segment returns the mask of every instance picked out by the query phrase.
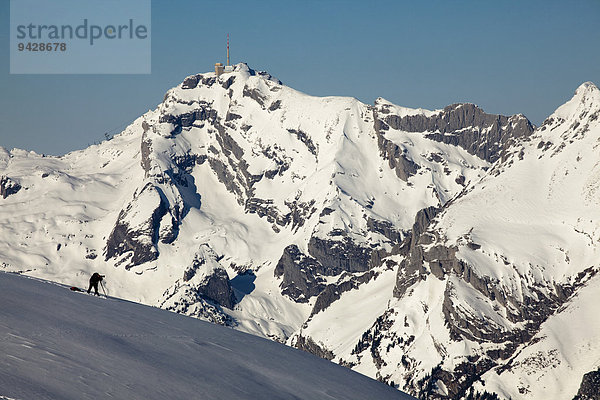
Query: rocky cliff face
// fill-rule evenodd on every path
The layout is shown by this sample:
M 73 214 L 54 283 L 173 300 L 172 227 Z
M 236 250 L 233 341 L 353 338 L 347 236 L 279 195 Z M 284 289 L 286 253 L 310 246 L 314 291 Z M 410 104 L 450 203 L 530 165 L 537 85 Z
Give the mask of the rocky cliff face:
M 295 91 L 269 75 L 239 63 L 233 72 L 216 77 L 214 73 L 193 74 L 165 94 L 163 102 L 110 141 L 61 157 L 43 157 L 19 151 L 0 152 L 2 208 L 0 212 L 2 268 L 69 282 L 94 271 L 106 274 L 112 294 L 215 322 L 283 342 L 347 366 L 423 398 L 462 399 L 523 398 L 541 396 L 541 386 L 529 381 L 530 369 L 540 364 L 540 380 L 554 369 L 578 380 L 598 366 L 585 364 L 585 370 L 571 368 L 569 357 L 549 346 L 556 321 L 568 320 L 567 312 L 596 281 L 599 230 L 597 145 L 599 108 L 598 89 L 588 83 L 536 131 L 526 117 L 492 115 L 471 104 L 457 104 L 435 111 L 406 109 L 379 98 L 373 106 L 342 97 L 315 98 Z M 579 389 L 547 383 L 559 393 L 573 397 Z M 40 210 L 32 220 L 30 209 Z M 573 348 L 588 342 L 584 337 Z
M 123 259 L 118 262 L 128 261 L 127 268 L 158 259 L 157 243 L 159 238 L 160 221 L 167 212 L 167 206 L 158 188 L 148 183 L 140 191 L 135 193 L 133 199 L 120 213 L 113 229 L 107 240 L 106 253 L 106 260 L 113 258 L 128 257 L 128 260 Z
M 325 275 L 333 275 L 315 259 L 302 253 L 295 244 L 286 247 L 274 271 L 275 277 L 282 278 L 281 287 L 283 294 L 288 296 L 297 302 L 307 302 L 310 298 L 319 294 L 325 287 L 325 280 L 320 276 Z
M 425 133 L 429 139 L 460 147 L 477 156 L 490 162 L 494 162 L 500 158 L 503 152 L 515 143 L 517 139 L 530 136 L 533 132 L 534 128 L 530 121 L 522 115 L 508 116 L 488 114 L 474 104 L 453 104 L 438 112 L 420 113 L 404 115 L 397 113 L 394 106 L 384 101 L 380 100 L 378 104 L 380 119 L 380 129 L 384 130 L 389 127 L 400 131 Z

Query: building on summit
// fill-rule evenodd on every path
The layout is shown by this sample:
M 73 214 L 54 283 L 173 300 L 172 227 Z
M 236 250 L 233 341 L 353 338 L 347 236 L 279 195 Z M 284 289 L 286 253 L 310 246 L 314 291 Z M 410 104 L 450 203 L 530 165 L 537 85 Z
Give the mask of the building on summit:
M 215 64 L 215 73 L 217 77 L 224 73 L 233 72 L 233 66 L 230 65 L 229 43 L 229 34 L 227 34 L 227 63 L 225 66 L 221 63 L 219 62 Z

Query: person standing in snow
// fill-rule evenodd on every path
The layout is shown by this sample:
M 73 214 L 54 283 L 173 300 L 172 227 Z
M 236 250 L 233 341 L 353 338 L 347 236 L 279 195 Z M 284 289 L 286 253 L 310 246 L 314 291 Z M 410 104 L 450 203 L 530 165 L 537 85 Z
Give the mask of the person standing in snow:
M 95 291 L 95 295 L 99 296 L 98 287 L 99 282 L 101 282 L 105 276 L 95 272 L 91 277 L 89 281 L 89 287 L 87 291 L 88 295 L 93 287 Z

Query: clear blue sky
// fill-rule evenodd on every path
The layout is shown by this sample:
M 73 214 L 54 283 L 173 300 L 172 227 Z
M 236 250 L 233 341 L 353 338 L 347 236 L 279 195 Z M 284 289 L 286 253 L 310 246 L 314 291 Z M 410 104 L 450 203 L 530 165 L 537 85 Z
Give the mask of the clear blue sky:
M 585 81 L 600 83 L 600 0 L 556 1 L 243 1 L 152 0 L 152 71 L 151 75 L 9 75 L 9 0 L 0 1 L 0 146 L 23 148 L 49 154 L 60 154 L 84 147 L 103 138 L 105 132 L 115 133 L 127 123 L 162 101 L 164 93 L 188 75 L 212 70 L 214 63 L 225 59 L 225 36 L 230 33 L 232 62 L 247 62 L 252 68 L 266 70 L 290 86 L 309 94 L 353 96 L 368 104 L 380 96 L 400 105 L 433 109 L 457 102 L 474 102 L 488 112 L 506 114 L 523 113 L 537 125 L 558 106 L 570 98 L 578 85 Z

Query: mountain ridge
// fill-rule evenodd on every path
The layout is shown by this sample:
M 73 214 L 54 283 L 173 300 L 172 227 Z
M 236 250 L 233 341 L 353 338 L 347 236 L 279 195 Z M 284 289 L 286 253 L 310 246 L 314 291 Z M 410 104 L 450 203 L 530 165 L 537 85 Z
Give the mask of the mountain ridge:
M 476 388 L 481 395 L 487 389 L 476 385 L 479 377 L 497 367 L 535 336 L 541 325 L 591 279 L 583 267 L 571 268 L 564 261 L 551 271 L 562 271 L 564 281 L 548 279 L 514 240 L 499 249 L 490 243 L 494 227 L 502 227 L 505 237 L 519 237 L 514 216 L 535 215 L 535 207 L 525 212 L 519 202 L 504 195 L 515 181 L 521 184 L 519 192 L 538 187 L 523 205 L 539 204 L 564 205 L 566 196 L 559 185 L 572 179 L 556 166 L 557 160 L 569 160 L 571 174 L 578 168 L 590 172 L 589 184 L 571 189 L 592 205 L 596 195 L 589 146 L 596 131 L 595 85 L 581 84 L 565 118 L 553 114 L 537 129 L 523 115 L 507 116 L 487 114 L 472 103 L 456 104 L 432 111 L 397 106 L 379 97 L 372 106 L 352 98 L 308 96 L 285 86 L 269 74 L 238 63 L 232 72 L 217 77 L 213 72 L 191 75 L 167 92 L 161 105 L 140 117 L 112 140 L 60 157 L 44 157 L 23 151 L 3 152 L 2 193 L 7 193 L 0 216 L 5 233 L 0 239 L 4 268 L 64 282 L 82 279 L 94 269 L 109 275 L 109 288 L 114 294 L 264 336 L 314 353 L 418 395 L 430 398 L 460 398 Z M 537 244 L 540 259 L 551 266 L 569 245 L 581 247 L 579 233 L 556 244 L 556 251 Z M 556 171 L 543 180 L 522 178 L 541 165 Z M 480 228 L 468 231 L 468 216 L 480 209 Z M 575 224 L 577 230 L 594 237 L 594 222 Z M 556 225 L 531 224 L 549 237 Z M 38 196 L 44 196 L 47 205 L 31 216 L 32 203 L 39 207 Z M 497 208 L 464 205 L 478 202 L 478 195 Z M 483 189 L 498 184 L 495 197 Z M 468 377 L 461 384 L 453 383 L 458 375 Z M 518 260 L 518 268 L 512 265 L 510 253 Z M 480 322 L 472 317 L 479 313 L 486 318 Z M 498 382 L 496 392 L 508 393 Z

